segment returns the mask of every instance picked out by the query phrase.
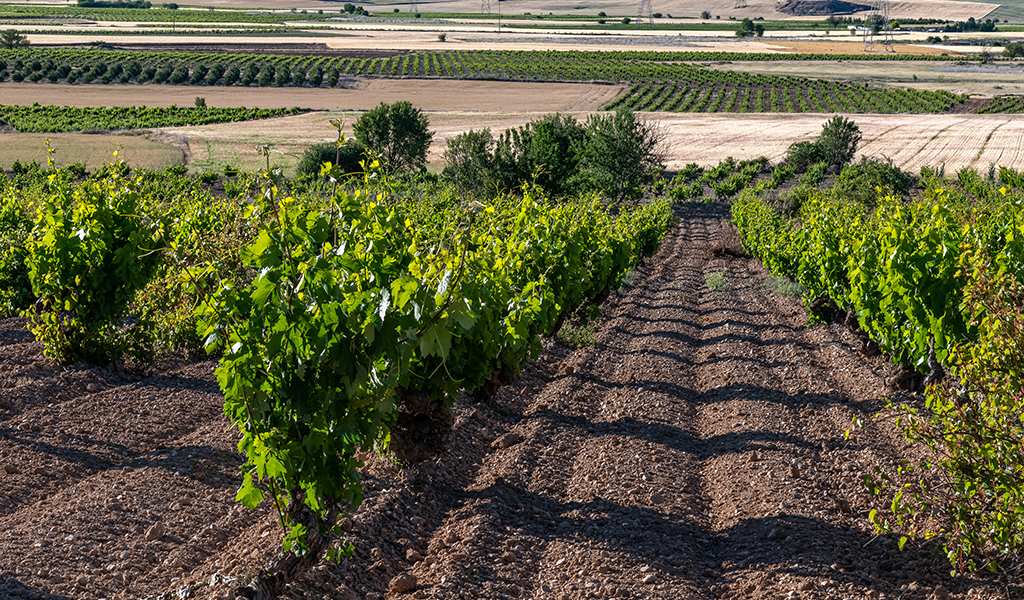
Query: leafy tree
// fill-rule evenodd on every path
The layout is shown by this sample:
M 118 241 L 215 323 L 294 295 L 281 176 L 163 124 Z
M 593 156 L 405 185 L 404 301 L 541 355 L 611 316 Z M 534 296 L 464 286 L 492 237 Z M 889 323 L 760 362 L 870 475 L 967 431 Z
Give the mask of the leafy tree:
M 578 157 L 580 169 L 576 178 L 582 189 L 600 192 L 609 198 L 618 201 L 637 198 L 642 194 L 644 186 L 652 182 L 664 167 L 661 152 L 662 136 L 652 123 L 638 119 L 632 111 L 619 111 L 610 115 L 594 115 L 589 118 L 586 125 L 586 137 L 580 149 Z
M 27 37 L 14 30 L 6 30 L 0 33 L 0 47 L 7 49 L 11 49 L 26 46 L 29 44 Z
M 481 192 L 495 185 L 494 158 L 495 141 L 490 129 L 469 131 L 451 138 L 448 142 L 444 157 L 445 165 L 442 176 L 454 184 L 461 192 Z
M 577 147 L 584 141 L 586 133 L 578 121 L 573 117 L 560 114 L 552 114 L 535 121 L 528 126 L 527 142 L 524 147 L 525 160 L 529 170 L 525 175 L 551 194 L 560 195 L 569 191 L 570 182 L 579 165 Z
M 406 100 L 390 104 L 382 103 L 364 114 L 354 123 L 353 130 L 356 140 L 380 160 L 383 169 L 394 172 L 403 171 L 421 170 L 425 168 L 428 149 L 432 139 L 428 119 L 422 112 Z
M 736 32 L 736 36 L 742 38 L 754 36 L 755 30 L 753 21 L 749 18 L 744 18 L 741 23 L 740 27 Z

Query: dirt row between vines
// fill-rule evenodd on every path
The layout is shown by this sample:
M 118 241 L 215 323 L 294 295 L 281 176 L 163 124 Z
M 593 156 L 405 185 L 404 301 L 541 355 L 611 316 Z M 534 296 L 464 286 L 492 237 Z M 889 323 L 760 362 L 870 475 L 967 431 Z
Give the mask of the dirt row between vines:
M 379 459 L 367 468 L 365 504 L 347 526 L 356 554 L 339 565 L 320 565 L 289 588 L 291 598 L 981 598 L 998 597 L 989 588 L 948 580 L 942 557 L 917 547 L 899 553 L 893 539 L 873 536 L 866 523 L 867 497 L 860 483 L 861 471 L 891 462 L 903 452 L 900 438 L 889 426 L 871 422 L 849 442 L 842 436 L 853 418 L 878 411 L 891 372 L 883 360 L 863 358 L 851 333 L 837 326 L 809 326 L 798 300 L 777 294 L 755 261 L 712 253 L 727 230 L 724 206 L 689 205 L 659 251 L 605 307 L 595 343 L 575 351 L 551 342 L 541 359 L 484 403 L 459 402 L 450 441 L 439 455 L 403 469 Z M 142 379 L 93 369 L 59 369 L 43 360 L 20 320 L 0 321 L 0 523 L 0 596 L 20 598 L 232 597 L 239 580 L 271 556 L 280 537 L 268 512 L 246 512 L 232 503 L 239 461 L 232 451 L 235 433 L 222 415 L 211 362 L 200 362 Z

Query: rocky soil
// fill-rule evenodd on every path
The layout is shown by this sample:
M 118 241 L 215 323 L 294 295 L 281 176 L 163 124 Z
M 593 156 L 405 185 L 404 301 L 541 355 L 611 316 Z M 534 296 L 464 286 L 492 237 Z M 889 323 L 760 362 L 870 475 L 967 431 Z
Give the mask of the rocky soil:
M 727 209 L 717 205 L 687 206 L 656 256 L 605 306 L 594 344 L 576 350 L 551 342 L 540 360 L 486 401 L 459 403 L 449 444 L 433 458 L 402 468 L 386 460 L 371 461 L 366 474 L 367 501 L 347 526 L 356 553 L 340 565 L 321 564 L 289 587 L 289 598 L 634 598 L 699 599 L 858 598 L 999 598 L 997 591 L 977 581 L 949 579 L 942 555 L 911 544 L 901 553 L 892 538 L 874 536 L 865 519 L 869 499 L 860 481 L 863 471 L 891 463 L 906 451 L 897 432 L 875 415 L 893 374 L 882 359 L 861 356 L 856 338 L 839 326 L 809 326 L 802 307 L 750 259 L 728 254 Z M 0 598 L 234 597 L 233 590 L 274 553 L 280 538 L 268 511 L 244 511 L 233 503 L 239 461 L 233 452 L 234 430 L 223 417 L 210 361 L 144 378 L 91 369 L 60 369 L 43 360 L 21 321 L 0 323 Z M 865 423 L 849 440 L 843 434 L 857 418 Z

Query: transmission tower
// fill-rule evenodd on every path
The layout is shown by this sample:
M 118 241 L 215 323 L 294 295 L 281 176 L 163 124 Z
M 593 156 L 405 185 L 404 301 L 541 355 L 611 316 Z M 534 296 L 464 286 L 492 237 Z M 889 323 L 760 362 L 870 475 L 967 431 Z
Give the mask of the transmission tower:
M 884 52 L 893 52 L 893 30 L 890 16 L 888 0 L 872 0 L 871 5 L 871 10 L 868 14 L 867 18 L 865 36 L 865 51 L 874 51 L 879 45 Z
M 640 0 L 639 9 L 639 16 L 641 20 L 647 19 L 648 23 L 653 25 L 654 21 L 653 12 L 653 0 Z

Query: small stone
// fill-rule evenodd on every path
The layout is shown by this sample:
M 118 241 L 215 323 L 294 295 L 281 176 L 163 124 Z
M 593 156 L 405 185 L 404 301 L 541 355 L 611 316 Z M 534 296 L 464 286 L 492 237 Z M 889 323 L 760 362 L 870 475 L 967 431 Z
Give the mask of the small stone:
M 931 596 L 931 600 L 949 600 L 950 596 L 949 592 L 941 585 L 934 589 Z
M 811 591 L 814 587 L 814 582 L 808 579 L 800 582 L 799 589 L 802 591 Z
M 392 593 L 404 594 L 415 590 L 418 584 L 416 577 L 407 573 L 396 575 L 389 583 L 389 591 Z
M 11 464 L 5 464 L 3 468 L 6 473 L 12 475 L 16 474 L 19 472 L 17 467 L 15 465 Z
M 500 449 L 508 448 L 523 441 L 523 437 L 515 432 L 510 432 L 494 440 L 491 448 Z
M 372 560 L 377 561 L 383 559 L 383 553 L 380 547 L 375 547 L 370 550 L 370 556 Z
M 650 584 L 652 583 L 656 580 L 656 576 L 654 573 L 650 573 L 643 577 L 642 582 L 642 583 L 646 584 Z
M 406 552 L 406 559 L 411 562 L 415 563 L 420 562 L 423 558 L 422 554 L 414 548 L 408 548 Z
M 144 539 L 150 542 L 155 541 L 161 538 L 164 534 L 163 529 L 160 523 L 156 523 L 146 530 L 144 535 Z

